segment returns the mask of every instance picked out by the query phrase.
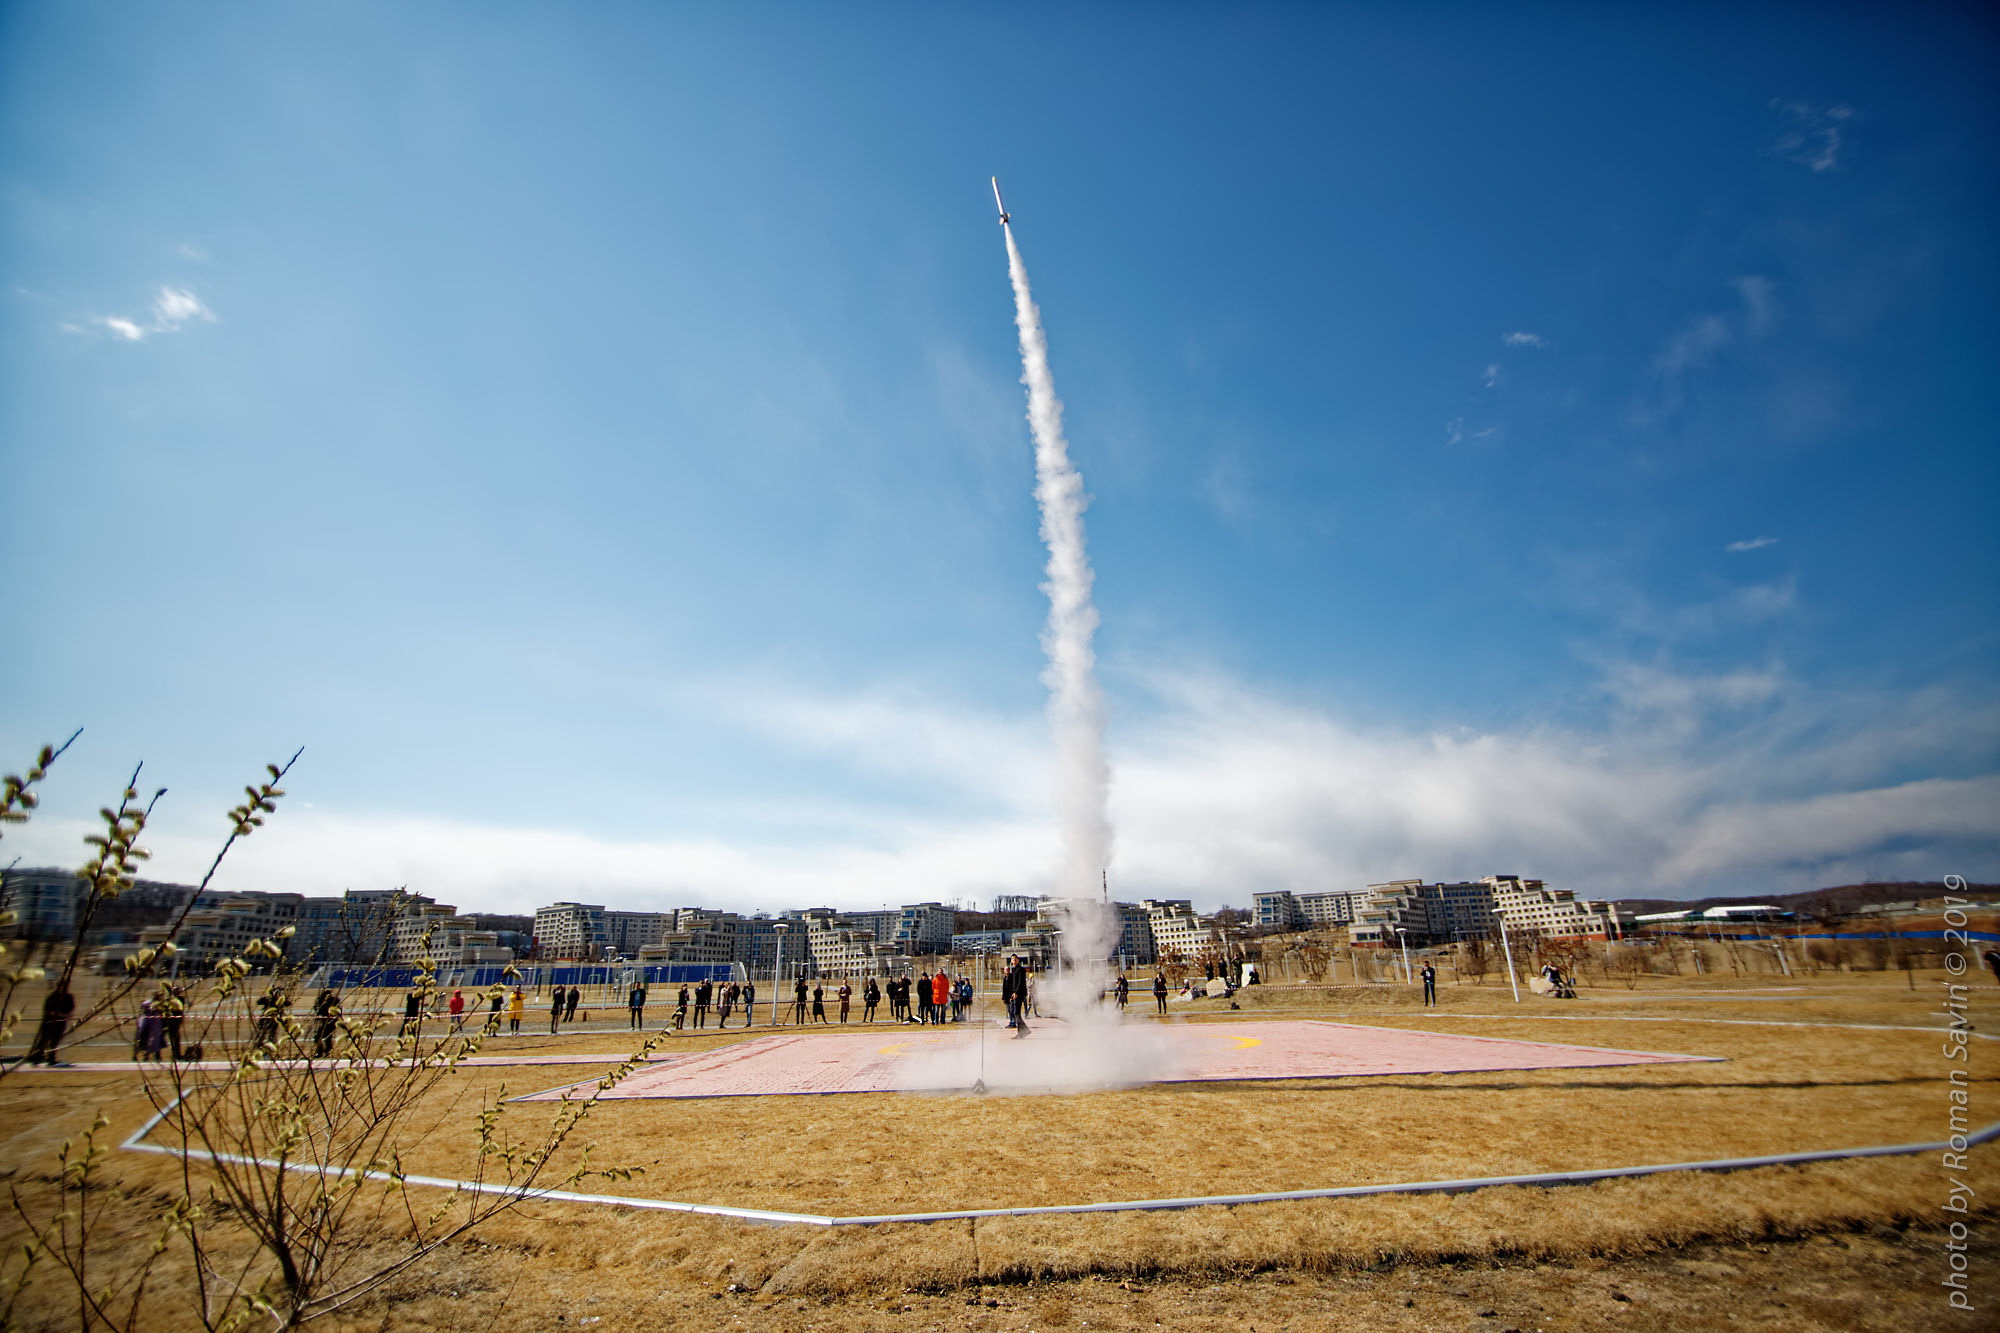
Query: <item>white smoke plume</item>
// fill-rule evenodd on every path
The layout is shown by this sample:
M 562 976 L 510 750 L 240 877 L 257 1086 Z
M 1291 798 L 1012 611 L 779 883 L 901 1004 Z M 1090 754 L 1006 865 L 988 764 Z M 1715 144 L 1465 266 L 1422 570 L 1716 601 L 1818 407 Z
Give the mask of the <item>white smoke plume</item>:
M 1104 754 L 1104 709 L 1091 642 L 1099 620 L 1092 601 L 1093 575 L 1086 548 L 1083 514 L 1088 502 L 1081 476 L 1071 462 L 1039 312 L 1011 225 L 1003 225 L 1028 399 L 1028 417 L 1035 446 L 1041 536 L 1049 552 L 1043 589 L 1051 604 L 1041 641 L 1049 663 L 1042 677 L 1050 692 L 1048 711 L 1055 743 L 1055 795 L 1062 857 L 1052 895 L 1062 902 L 1064 973 L 1043 979 L 1051 1006 L 1075 1023 L 1103 1013 L 1104 962 L 1116 941 L 1116 918 L 1102 897 L 1101 884 L 1113 847 L 1108 809 L 1110 770 Z

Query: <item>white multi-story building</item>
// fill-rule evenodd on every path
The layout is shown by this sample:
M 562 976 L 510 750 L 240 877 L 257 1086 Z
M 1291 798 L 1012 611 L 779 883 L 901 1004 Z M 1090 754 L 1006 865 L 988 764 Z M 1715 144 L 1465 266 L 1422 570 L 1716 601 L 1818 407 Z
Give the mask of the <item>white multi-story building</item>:
M 1579 900 L 1568 890 L 1548 890 L 1540 880 L 1526 880 L 1514 875 L 1492 875 L 1476 881 L 1428 884 L 1413 879 L 1372 885 L 1351 934 L 1354 943 L 1394 946 L 1401 942 L 1422 945 L 1489 937 L 1502 923 L 1510 930 L 1552 937 L 1603 938 L 1614 929 L 1610 905 Z
M 1162 960 L 1176 958 L 1190 962 L 1203 953 L 1221 948 L 1222 932 L 1212 919 L 1195 913 L 1189 900 L 1148 900 L 1142 904 L 1148 915 L 1156 957 Z
M 948 953 L 956 924 L 956 910 L 936 902 L 902 906 L 893 936 L 881 939 L 883 943 L 894 944 L 910 956 L 917 956 Z
M 1548 937 L 1612 938 L 1616 931 L 1616 911 L 1611 903 L 1577 899 L 1572 891 L 1546 889 L 1541 880 L 1526 880 L 1514 875 L 1487 875 L 1481 882 L 1490 888 L 1494 912 L 1512 929 L 1535 932 Z
M 589 960 L 600 956 L 607 942 L 604 906 L 569 902 L 559 902 L 536 910 L 534 925 L 535 952 L 542 959 Z
M 171 929 L 171 939 L 181 953 L 173 965 L 176 971 L 204 971 L 222 960 L 240 956 L 252 939 L 273 939 L 284 926 L 292 925 L 302 894 L 245 894 L 223 897 L 211 905 L 204 902 L 190 908 L 181 918 L 177 929 Z M 169 938 L 169 927 L 157 927 L 140 932 L 142 944 L 155 945 Z

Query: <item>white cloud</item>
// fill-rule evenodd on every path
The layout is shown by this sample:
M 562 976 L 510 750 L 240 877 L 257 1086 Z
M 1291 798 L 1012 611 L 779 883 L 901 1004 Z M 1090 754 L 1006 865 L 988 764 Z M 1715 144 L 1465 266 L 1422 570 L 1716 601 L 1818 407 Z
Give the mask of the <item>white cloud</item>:
M 171 331 L 196 318 L 214 322 L 215 316 L 193 293 L 186 290 L 162 286 L 153 304 L 155 328 L 160 331 Z
M 1551 345 L 1549 341 L 1531 332 L 1515 331 L 1502 334 L 1502 341 L 1506 346 L 1521 347 L 1545 348 Z
M 1587 893 L 1658 894 L 1809 888 L 1855 874 L 1860 863 L 1933 878 L 1947 870 L 1983 878 L 2000 872 L 2000 841 L 1990 814 L 2000 801 L 2000 776 L 1985 771 L 2000 733 L 2000 707 L 1969 707 L 1962 698 L 1811 700 L 1776 666 L 1681 672 L 1659 662 L 1605 667 L 1606 716 L 1591 726 L 1433 727 L 1361 724 L 1324 707 L 1278 697 L 1216 673 L 1188 672 L 1132 676 L 1114 741 L 1115 890 L 1122 896 L 1189 896 L 1208 906 L 1245 902 L 1257 889 L 1353 887 L 1390 878 L 1520 872 Z M 743 910 L 820 904 L 853 907 L 1042 890 L 1056 866 L 1045 729 L 1034 714 L 995 715 L 879 693 L 845 700 L 749 685 L 722 713 L 860 774 L 894 773 L 951 796 L 864 800 L 844 793 L 791 801 L 719 795 L 699 812 L 663 813 L 656 829 L 623 834 L 369 811 L 314 790 L 314 808 L 287 807 L 233 856 L 223 886 L 321 892 L 402 884 L 467 909 L 524 911 L 561 897 L 630 907 L 702 904 Z M 149 830 L 162 878 L 196 876 L 213 850 L 208 816 L 210 803 L 181 800 Z M 74 859 L 83 825 L 40 818 L 7 838 L 26 863 Z
M 155 334 L 176 332 L 194 319 L 214 323 L 216 315 L 190 290 L 162 285 L 159 289 L 144 320 L 115 316 L 98 317 L 94 322 L 119 338 L 131 341 L 141 341 Z
M 1499 382 L 1501 374 L 1501 367 L 1496 363 L 1487 365 L 1482 377 L 1484 387 L 1491 388 L 1496 387 Z
M 1766 535 L 1754 538 L 1730 542 L 1723 548 L 1725 552 L 1736 553 L 1751 551 L 1777 544 L 1778 538 Z

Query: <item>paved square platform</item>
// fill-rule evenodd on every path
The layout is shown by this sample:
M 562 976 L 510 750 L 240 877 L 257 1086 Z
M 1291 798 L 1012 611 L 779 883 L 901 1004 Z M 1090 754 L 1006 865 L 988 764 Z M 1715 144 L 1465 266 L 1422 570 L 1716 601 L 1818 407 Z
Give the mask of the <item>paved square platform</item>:
M 634 1073 L 606 1098 L 685 1098 L 910 1091 L 963 1091 L 980 1083 L 993 1092 L 1076 1091 L 1156 1082 L 1285 1079 L 1621 1066 L 1712 1060 L 1716 1057 L 1588 1047 L 1313 1021 L 1077 1026 L 1051 1021 L 1036 1024 L 1029 1038 L 1017 1040 L 1004 1028 L 877 1026 L 872 1030 L 792 1032 L 763 1036 L 713 1050 L 661 1061 Z M 549 1100 L 572 1088 L 587 1093 L 594 1079 L 530 1095 L 519 1100 Z

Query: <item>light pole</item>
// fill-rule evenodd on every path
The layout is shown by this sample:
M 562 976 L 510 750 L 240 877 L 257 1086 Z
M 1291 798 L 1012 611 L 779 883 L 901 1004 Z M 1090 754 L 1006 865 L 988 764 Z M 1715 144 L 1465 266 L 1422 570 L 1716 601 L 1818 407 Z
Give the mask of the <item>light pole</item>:
M 1406 985 L 1413 984 L 1406 933 L 1401 926 L 1394 927 L 1398 937 L 1401 950 L 1405 975 Z
M 1520 1003 L 1519 988 L 1504 919 L 1496 913 L 1495 920 L 1499 928 L 1503 944 L 1503 950 L 1515 1003 Z
M 774 923 L 776 943 L 772 984 L 772 1007 L 771 1024 L 774 1028 L 778 1023 L 781 983 L 782 948 L 784 933 L 788 928 L 784 922 Z

